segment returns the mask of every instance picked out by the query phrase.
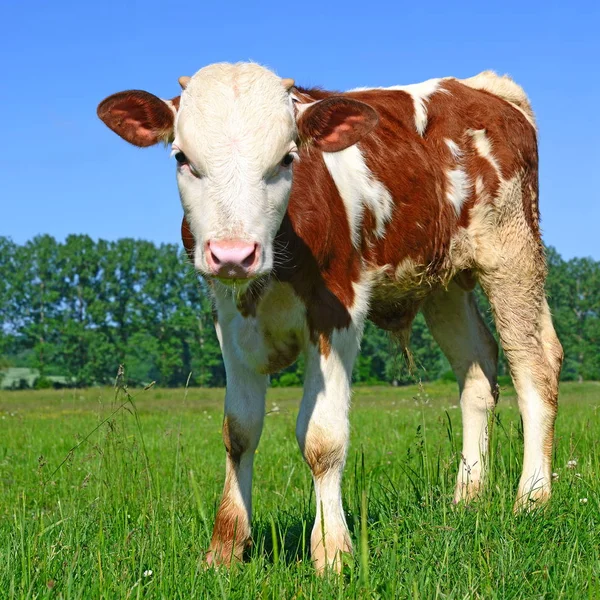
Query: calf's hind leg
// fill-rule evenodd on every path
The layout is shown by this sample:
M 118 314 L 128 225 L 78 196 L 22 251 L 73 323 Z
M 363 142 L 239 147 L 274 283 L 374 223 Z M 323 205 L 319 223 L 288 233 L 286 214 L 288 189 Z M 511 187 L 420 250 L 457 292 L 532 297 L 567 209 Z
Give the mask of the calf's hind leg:
M 544 291 L 545 267 L 540 247 L 525 244 L 522 248 L 504 248 L 503 260 L 492 268 L 481 272 L 480 281 L 491 303 L 501 343 L 510 367 L 523 423 L 524 445 L 523 469 L 518 488 L 515 510 L 526 508 L 542 503 L 549 498 L 551 487 L 551 463 L 558 394 L 558 383 L 562 357 L 562 348 L 553 328 Z
M 497 400 L 497 387 L 496 382 L 498 350 L 496 341 L 485 324 L 478 310 L 473 292 L 465 291 L 452 281 L 447 290 L 440 290 L 431 295 L 424 304 L 423 312 L 432 335 L 448 359 L 455 374 L 459 385 L 463 427 L 463 446 L 454 498 L 456 502 L 471 499 L 478 494 L 485 477 L 489 443 L 489 425 Z

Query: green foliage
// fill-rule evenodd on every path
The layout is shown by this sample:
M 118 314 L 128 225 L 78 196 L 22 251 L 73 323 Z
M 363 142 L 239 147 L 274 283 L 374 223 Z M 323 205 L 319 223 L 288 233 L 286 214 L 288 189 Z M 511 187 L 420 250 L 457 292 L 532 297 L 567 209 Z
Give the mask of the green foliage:
M 563 379 L 568 380 L 600 379 L 600 263 L 588 258 L 577 258 L 564 262 L 553 248 L 548 254 L 549 265 L 548 290 L 549 302 L 555 318 L 557 333 L 563 344 L 565 352 L 565 360 L 563 370 Z
M 203 282 L 199 280 L 183 252 L 175 245 L 156 245 L 147 241 L 122 239 L 115 242 L 95 241 L 84 235 L 71 235 L 62 244 L 46 234 L 20 246 L 0 236 L 0 372 L 12 366 L 35 369 L 42 379 L 60 376 L 77 387 L 110 383 L 120 364 L 125 364 L 130 385 L 144 385 L 154 381 L 163 386 L 176 387 L 185 385 L 191 372 L 190 383 L 206 387 L 225 385 L 225 372 L 213 324 L 211 300 Z M 600 263 L 589 259 L 563 260 L 553 248 L 548 249 L 548 294 L 558 333 L 566 353 L 562 377 L 567 380 L 600 379 Z M 448 364 L 419 314 L 414 322 L 410 350 L 413 369 L 408 368 L 401 348 L 388 334 L 367 323 L 361 351 L 354 372 L 354 382 L 363 386 L 383 383 L 399 385 L 451 377 Z M 303 378 L 304 361 L 300 361 L 272 378 L 273 385 L 281 387 L 300 384 Z M 476 292 L 482 313 L 495 334 L 489 303 L 478 287 Z M 500 375 L 506 375 L 508 371 L 501 352 Z
M 38 378 L 35 382 L 35 389 L 41 390 L 46 389 L 50 389 L 54 386 L 53 385 L 52 381 L 47 377 L 42 376 Z
M 522 433 L 518 408 L 511 388 L 502 391 L 492 435 L 490 483 L 480 500 L 467 507 L 453 505 L 452 498 L 461 445 L 456 384 L 436 382 L 402 388 L 357 386 L 351 414 L 351 443 L 341 491 L 355 553 L 347 558 L 343 577 L 317 577 L 310 562 L 309 541 L 316 508 L 310 472 L 299 451 L 294 435 L 299 389 L 272 388 L 267 395 L 268 417 L 255 461 L 253 508 L 253 543 L 246 562 L 231 569 L 205 569 L 202 560 L 209 545 L 217 504 L 223 485 L 225 452 L 220 435 L 223 389 L 149 390 L 136 394 L 132 402 L 108 389 L 0 392 L 0 439 L 2 443 L 0 489 L 0 597 L 5 598 L 107 598 L 353 599 L 440 598 L 508 599 L 555 598 L 600 598 L 600 452 L 598 447 L 600 384 L 563 383 L 552 469 L 558 474 L 548 508 L 515 517 L 512 510 L 522 459 Z
M 0 352 L 5 363 L 39 370 L 41 386 L 49 375 L 61 375 L 78 387 L 109 383 L 122 362 L 128 365 L 129 384 L 140 385 L 155 381 L 164 386 L 184 386 L 192 372 L 191 383 L 207 386 L 224 385 L 224 370 L 212 321 L 210 300 L 181 251 L 174 245 L 157 245 L 125 238 L 116 242 L 94 241 L 87 236 L 72 235 L 61 244 L 49 236 L 41 236 L 20 247 L 5 238 L 0 238 L 0 266 L 5 277 L 0 281 Z

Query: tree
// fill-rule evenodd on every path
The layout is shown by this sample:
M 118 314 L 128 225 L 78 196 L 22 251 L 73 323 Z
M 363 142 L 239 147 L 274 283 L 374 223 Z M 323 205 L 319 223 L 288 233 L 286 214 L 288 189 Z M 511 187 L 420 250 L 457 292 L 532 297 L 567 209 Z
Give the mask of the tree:
M 48 375 L 61 375 L 74 384 L 84 386 L 111 382 L 119 364 L 125 364 L 129 384 L 140 385 L 154 381 L 163 386 L 184 386 L 191 374 L 190 384 L 219 387 L 225 384 L 225 371 L 213 323 L 213 306 L 205 282 L 198 277 L 184 252 L 175 245 L 156 245 L 147 241 L 124 239 L 115 242 L 95 241 L 85 235 L 72 235 L 61 244 L 49 236 L 40 236 L 20 246 L 5 238 L 0 238 L 0 364 L 39 369 L 44 382 Z M 564 261 L 553 247 L 547 249 L 549 270 L 547 293 L 557 332 L 566 351 L 562 379 L 600 379 L 600 263 L 586 257 Z M 422 315 L 417 315 L 413 325 L 410 347 L 414 369 L 410 371 L 404 360 L 402 348 L 385 332 L 370 323 L 366 324 L 362 346 L 353 374 L 355 382 L 369 384 L 381 382 L 399 384 L 439 378 L 449 372 L 449 365 L 429 332 Z M 301 360 L 272 377 L 273 385 L 296 385 L 302 382 L 305 366 Z M 494 334 L 495 328 L 488 301 L 477 287 L 475 293 L 483 316 Z M 506 373 L 506 364 L 500 354 L 500 373 Z
M 15 268 L 13 272 L 11 285 L 12 291 L 9 303 L 12 316 L 12 325 L 21 342 L 22 346 L 32 351 L 30 366 L 39 370 L 42 377 L 54 372 L 57 362 L 57 357 L 61 349 L 59 334 L 61 299 L 61 282 L 57 274 L 60 269 L 60 260 L 57 242 L 50 236 L 44 235 L 35 238 L 24 245 L 16 248 L 15 257 Z

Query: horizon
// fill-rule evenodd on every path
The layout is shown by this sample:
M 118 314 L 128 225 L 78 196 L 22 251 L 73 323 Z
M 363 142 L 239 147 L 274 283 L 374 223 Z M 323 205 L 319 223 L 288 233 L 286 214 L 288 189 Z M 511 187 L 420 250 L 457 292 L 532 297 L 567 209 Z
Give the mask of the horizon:
M 600 261 L 600 244 L 595 230 L 600 220 L 600 192 L 589 184 L 600 163 L 600 152 L 594 138 L 600 121 L 596 107 L 600 84 L 591 76 L 600 61 L 600 42 L 595 32 L 600 21 L 600 8 L 591 2 L 581 2 L 568 10 L 557 3 L 499 3 L 458 9 L 437 2 L 426 7 L 399 7 L 380 2 L 370 4 L 368 14 L 356 13 L 353 3 L 340 7 L 305 4 L 291 22 L 281 5 L 263 5 L 258 9 L 239 3 L 222 6 L 192 6 L 167 12 L 154 0 L 138 10 L 135 4 L 104 3 L 101 8 L 64 1 L 49 6 L 30 2 L 0 7 L 0 19 L 11 24 L 0 43 L 3 55 L 10 56 L 1 85 L 5 102 L 5 136 L 10 142 L 0 150 L 0 182 L 4 195 L 0 234 L 20 244 L 45 233 L 62 242 L 71 233 L 112 241 L 124 237 L 181 245 L 179 230 L 182 213 L 175 182 L 174 163 L 164 148 L 136 149 L 119 139 L 96 118 L 96 106 L 104 97 L 121 90 L 139 88 L 168 98 L 179 94 L 177 79 L 213 62 L 254 60 L 270 67 L 282 77 L 293 77 L 299 85 L 319 85 L 331 89 L 408 84 L 440 76 L 467 77 L 487 69 L 510 74 L 528 93 L 538 120 L 540 152 L 540 202 L 544 243 L 555 248 L 563 258 L 589 257 Z

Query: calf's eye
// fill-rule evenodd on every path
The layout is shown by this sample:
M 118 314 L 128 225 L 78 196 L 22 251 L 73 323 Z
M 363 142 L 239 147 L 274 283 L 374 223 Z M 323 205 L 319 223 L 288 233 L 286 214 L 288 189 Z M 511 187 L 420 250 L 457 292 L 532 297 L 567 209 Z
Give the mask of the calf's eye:
M 293 154 L 289 153 L 284 156 L 284 157 L 281 162 L 282 167 L 289 167 L 293 162 L 294 158 Z
M 176 161 L 179 165 L 183 165 L 188 163 L 188 160 L 186 156 L 183 152 L 179 151 L 177 151 L 174 156 Z

